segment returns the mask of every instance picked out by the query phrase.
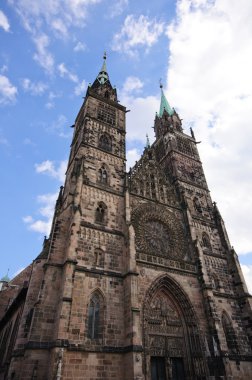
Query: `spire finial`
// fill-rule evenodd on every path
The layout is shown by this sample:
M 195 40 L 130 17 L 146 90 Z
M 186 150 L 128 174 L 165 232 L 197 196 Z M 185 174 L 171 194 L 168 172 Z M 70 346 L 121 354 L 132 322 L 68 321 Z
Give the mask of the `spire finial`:
M 105 52 L 104 50 L 103 59 L 106 60 L 107 56 L 106 50 Z
M 162 79 L 161 77 L 159 80 L 160 89 L 162 89 L 163 88 Z

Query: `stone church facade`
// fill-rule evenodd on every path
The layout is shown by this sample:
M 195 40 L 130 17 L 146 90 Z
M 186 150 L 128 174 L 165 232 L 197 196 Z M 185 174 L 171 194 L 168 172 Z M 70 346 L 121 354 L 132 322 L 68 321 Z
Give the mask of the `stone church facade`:
M 118 103 L 116 90 L 110 83 L 105 61 L 93 84 L 88 87 L 86 96 L 76 119 L 65 183 L 58 196 L 50 237 L 45 239 L 42 252 L 22 273 L 8 283 L 4 283 L 0 292 L 0 379 L 41 380 L 105 379 L 132 380 L 187 380 L 220 379 L 247 380 L 252 378 L 252 326 L 251 299 L 244 281 L 236 253 L 230 244 L 222 218 L 216 204 L 212 202 L 192 129 L 190 136 L 183 132 L 181 120 L 175 110 L 171 108 L 161 88 L 161 104 L 154 125 L 156 139 L 152 145 L 148 143 L 140 159 L 127 174 L 125 167 L 126 108 Z

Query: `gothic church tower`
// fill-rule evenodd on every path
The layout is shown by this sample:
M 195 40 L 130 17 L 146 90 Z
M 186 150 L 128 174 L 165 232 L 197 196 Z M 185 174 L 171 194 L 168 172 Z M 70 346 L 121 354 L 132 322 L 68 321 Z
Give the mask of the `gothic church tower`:
M 42 252 L 19 277 L 10 282 L 19 290 L 14 296 L 15 301 L 0 315 L 0 379 L 29 380 L 117 379 L 122 380 L 186 380 L 221 379 L 248 380 L 252 372 L 252 357 L 251 346 L 252 332 L 251 297 L 248 293 L 235 251 L 230 245 L 223 221 L 215 203 L 212 202 L 197 148 L 197 142 L 192 131 L 190 136 L 183 132 L 181 119 L 168 102 L 161 87 L 161 105 L 154 124 L 156 138 L 152 146 L 148 143 L 141 158 L 127 174 L 125 167 L 125 122 L 126 108 L 118 103 L 116 89 L 110 84 L 105 55 L 103 65 L 93 84 L 88 87 L 86 96 L 76 119 L 65 184 L 60 191 L 55 210 L 50 237 L 45 240 Z M 3 299 L 7 300 L 11 287 L 5 286 L 0 293 Z

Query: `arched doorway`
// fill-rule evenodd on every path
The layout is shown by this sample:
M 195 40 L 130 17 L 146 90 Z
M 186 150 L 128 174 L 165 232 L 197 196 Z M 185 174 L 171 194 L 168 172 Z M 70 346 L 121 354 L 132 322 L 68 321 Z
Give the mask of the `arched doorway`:
M 205 379 L 207 374 L 207 368 L 204 353 L 205 352 L 203 340 L 199 333 L 197 319 L 192 305 L 187 296 L 176 281 L 166 275 L 157 279 L 148 290 L 145 298 L 143 314 L 143 332 L 144 354 L 144 371 L 146 380 L 201 380 Z

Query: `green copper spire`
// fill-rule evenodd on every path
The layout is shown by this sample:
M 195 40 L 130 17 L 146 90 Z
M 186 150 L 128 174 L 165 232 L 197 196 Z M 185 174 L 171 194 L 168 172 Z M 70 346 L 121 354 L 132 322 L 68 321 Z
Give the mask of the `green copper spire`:
M 0 281 L 5 282 L 9 282 L 10 280 L 9 275 L 8 277 L 9 271 L 9 270 L 8 268 L 7 274 L 0 279 Z
M 104 59 L 102 67 L 97 77 L 97 79 L 99 82 L 99 83 L 103 85 L 103 84 L 107 82 L 109 78 L 108 75 L 106 65 L 106 52 L 104 52 L 103 59 Z
M 159 113 L 159 117 L 163 117 L 162 116 L 165 109 L 171 117 L 174 113 L 174 109 L 172 109 L 167 100 L 163 91 L 163 87 L 162 83 L 160 83 L 161 95 L 161 100 Z

